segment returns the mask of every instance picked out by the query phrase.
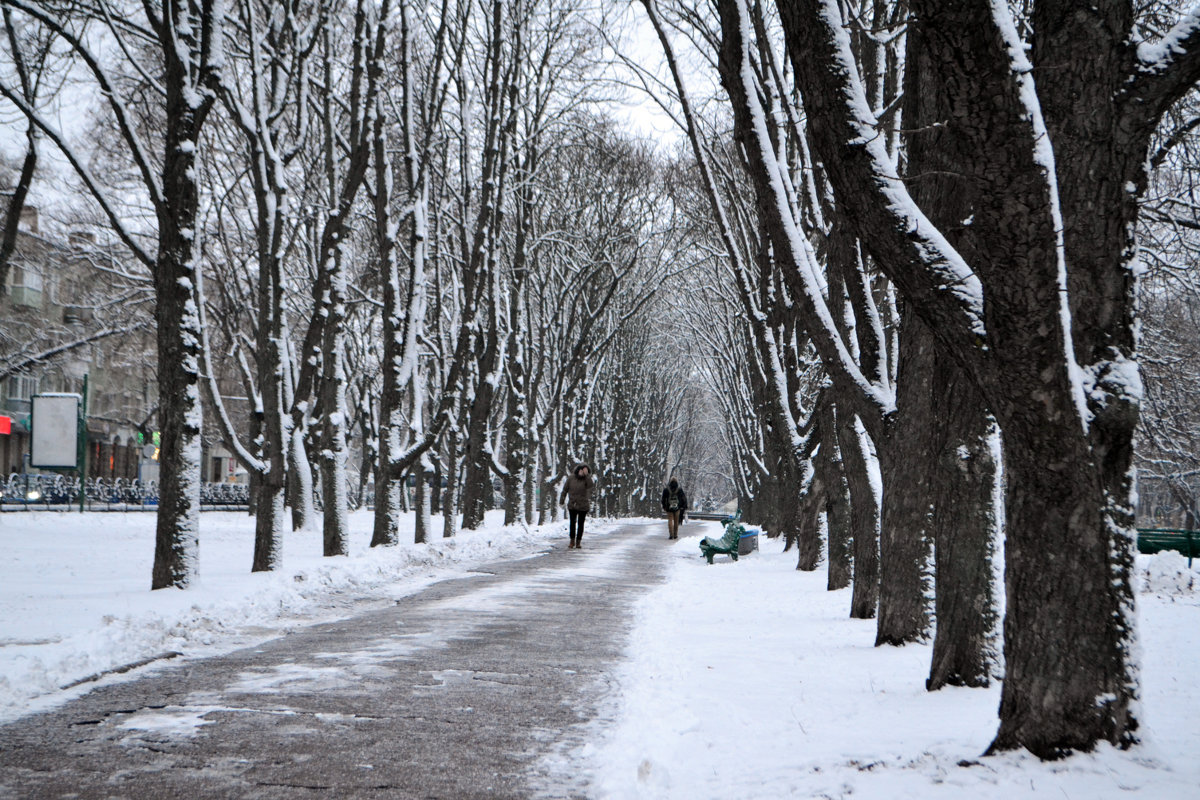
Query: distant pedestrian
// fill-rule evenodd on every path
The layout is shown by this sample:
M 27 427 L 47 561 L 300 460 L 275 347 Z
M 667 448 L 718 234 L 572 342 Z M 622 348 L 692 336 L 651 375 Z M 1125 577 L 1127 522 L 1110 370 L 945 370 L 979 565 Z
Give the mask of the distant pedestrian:
M 595 485 L 595 480 L 591 477 L 588 465 L 580 463 L 575 468 L 564 484 L 559 503 L 566 502 L 568 511 L 570 540 L 569 548 L 581 549 L 585 518 L 590 508 L 590 493 Z
M 667 487 L 663 489 L 662 502 L 662 507 L 667 516 L 669 539 L 673 540 L 678 538 L 678 529 L 688 508 L 686 494 L 675 478 L 671 478 Z

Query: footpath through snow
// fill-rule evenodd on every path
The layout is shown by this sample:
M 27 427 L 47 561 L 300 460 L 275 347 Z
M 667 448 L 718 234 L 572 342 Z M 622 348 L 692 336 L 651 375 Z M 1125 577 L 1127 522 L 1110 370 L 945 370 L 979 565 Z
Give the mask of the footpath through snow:
M 250 574 L 255 523 L 245 512 L 206 512 L 201 517 L 199 577 L 188 590 L 149 590 L 153 553 L 155 514 L 142 512 L 87 513 L 19 512 L 0 514 L 0 704 L 0 723 L 56 704 L 90 689 L 92 682 L 63 692 L 60 687 L 103 672 L 169 652 L 195 656 L 227 651 L 286 633 L 290 628 L 345 616 L 373 602 L 387 603 L 496 559 L 527 557 L 546 550 L 552 539 L 564 538 L 563 523 L 531 528 L 502 526 L 503 512 L 489 512 L 484 527 L 420 545 L 412 544 L 414 516 L 409 514 L 401 522 L 401 546 L 370 549 L 372 512 L 350 513 L 349 557 L 324 558 L 319 530 L 287 533 L 281 570 Z M 613 526 L 609 523 L 589 520 L 589 537 Z
M 732 564 L 725 556 L 706 566 L 692 535 L 675 543 L 667 581 L 640 600 L 624 664 L 613 680 L 610 703 L 591 727 L 590 742 L 566 761 L 557 753 L 546 766 L 584 775 L 591 798 L 932 798 L 1147 798 L 1177 800 L 1200 798 L 1200 682 L 1200 575 L 1174 553 L 1139 560 L 1145 746 L 1123 753 L 1108 747 L 1055 764 L 1018 754 L 980 758 L 995 730 L 999 690 L 948 689 L 932 694 L 924 692 L 929 647 L 874 648 L 874 622 L 848 620 L 849 591 L 826 592 L 824 572 L 799 573 L 780 542 L 762 541 L 762 551 Z M 288 534 L 282 571 L 249 575 L 254 523 L 244 514 L 207 513 L 202 519 L 200 580 L 189 591 L 148 591 L 154 522 L 153 514 L 3 514 L 0 522 L 0 722 L 56 704 L 96 684 L 63 691 L 59 687 L 89 675 L 172 650 L 194 657 L 247 645 L 313 622 L 342 617 L 375 603 L 387 603 L 494 559 L 531 557 L 565 540 L 565 522 L 533 529 L 503 528 L 496 513 L 483 529 L 423 545 L 369 549 L 370 513 L 351 514 L 351 557 L 322 559 L 318 532 Z M 589 521 L 589 536 L 604 535 L 613 524 Z

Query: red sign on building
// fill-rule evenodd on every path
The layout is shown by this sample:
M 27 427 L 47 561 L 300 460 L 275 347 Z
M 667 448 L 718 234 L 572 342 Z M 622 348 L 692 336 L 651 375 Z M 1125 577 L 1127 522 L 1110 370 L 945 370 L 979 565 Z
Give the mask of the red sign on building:
M 6 416 L 0 415 L 0 435 L 11 435 L 11 425 L 12 421 L 10 417 Z

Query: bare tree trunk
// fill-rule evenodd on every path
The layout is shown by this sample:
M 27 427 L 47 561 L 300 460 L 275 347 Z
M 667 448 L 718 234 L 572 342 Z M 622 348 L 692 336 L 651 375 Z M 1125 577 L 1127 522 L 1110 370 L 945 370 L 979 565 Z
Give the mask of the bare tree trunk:
M 828 487 L 824 509 L 825 513 L 828 560 L 827 590 L 833 591 L 842 589 L 850 585 L 852 574 L 852 529 L 850 488 L 846 478 L 837 435 L 832 423 L 833 413 L 827 415 L 831 424 L 824 429 L 825 442 L 822 446 L 821 463 L 826 476 L 825 482 Z
M 928 688 L 932 691 L 946 685 L 987 686 L 997 662 L 998 635 L 994 591 L 994 543 L 999 530 L 998 439 L 980 392 L 915 313 L 903 316 L 900 401 L 903 423 L 915 423 L 906 402 L 906 381 L 902 374 L 910 358 L 925 365 L 917 369 L 927 381 L 914 408 L 918 418 L 938 421 L 918 446 L 934 460 L 917 472 L 928 472 L 927 497 L 932 509 L 929 532 L 934 546 L 936 626 Z M 924 32 L 918 25 L 909 31 L 904 119 L 913 130 L 907 138 L 909 172 L 923 176 L 912 188 L 913 196 L 934 223 L 949 231 L 950 241 L 969 257 L 972 246 L 961 225 L 962 176 L 945 166 L 944 130 L 935 124 L 952 112 L 938 71 L 930 68 L 924 48 Z M 909 471 L 896 464 L 901 481 Z
M 347 515 L 348 505 L 346 471 L 347 451 L 345 433 L 345 381 L 343 349 L 344 325 L 345 279 L 338 256 L 326 267 L 336 271 L 331 281 L 330 314 L 324 325 L 322 350 L 324 362 L 320 377 L 321 402 L 324 413 L 322 422 L 320 463 L 323 503 L 323 539 L 325 556 L 347 555 L 348 520 Z
M 945 437 L 938 445 L 939 462 L 933 475 L 935 571 L 936 596 L 935 600 L 936 626 L 928 688 L 931 692 L 946 685 L 979 687 L 988 686 L 998 661 L 998 618 L 993 587 L 996 579 L 994 546 L 999 530 L 999 433 L 969 400 L 975 390 L 954 364 L 941 364 L 939 373 L 954 373 L 937 384 L 945 388 L 935 400 L 939 417 L 945 420 Z
M 313 527 L 316 515 L 313 492 L 313 473 L 305 442 L 305 425 L 303 419 L 301 424 L 293 427 L 289 451 L 290 466 L 288 472 L 288 480 L 293 530 L 306 530 Z
M 492 492 L 489 432 L 488 424 L 496 391 L 490 379 L 496 367 L 495 361 L 499 349 L 498 334 L 493 325 L 489 325 L 489 331 L 485 334 L 484 353 L 480 363 L 481 378 L 469 407 L 468 424 L 465 446 L 464 469 L 462 491 L 463 529 L 474 530 L 482 525 Z
M 926 639 L 930 622 L 924 582 L 927 574 L 933 505 L 931 480 L 940 458 L 933 446 L 933 430 L 945 425 L 944 418 L 934 415 L 932 399 L 936 342 L 927 327 L 911 313 L 902 313 L 901 322 L 897 392 L 898 413 L 887 430 L 880 457 L 884 473 L 884 493 L 880 542 L 880 590 L 876 645 L 901 645 Z
M 784 517 L 782 528 L 784 534 L 794 538 L 797 546 L 797 569 L 804 571 L 815 571 L 820 563 L 821 543 L 820 531 L 815 515 L 811 514 L 812 506 L 800 490 L 801 482 L 798 475 L 793 481 L 788 481 L 784 486 L 790 486 L 790 490 L 782 494 L 788 506 L 783 509 Z M 813 481 L 818 481 L 814 476 Z
M 850 513 L 853 543 L 853 588 L 850 617 L 860 619 L 871 619 L 875 617 L 879 588 L 879 547 L 878 543 L 880 506 L 876 488 L 870 470 L 867 435 L 853 413 L 843 417 L 839 408 L 838 421 L 838 434 L 841 453 L 851 499 Z
M 429 480 L 431 472 L 428 468 L 428 461 L 424 454 L 413 468 L 416 479 L 415 494 L 414 498 L 415 514 L 414 542 L 419 544 L 428 541 L 432 530 L 432 522 L 431 518 Z
M 447 454 L 445 471 L 446 485 L 442 497 L 443 523 L 443 538 L 451 538 L 457 533 L 459 520 L 458 487 L 458 481 L 460 469 L 459 444 L 459 434 L 457 428 L 450 428 L 447 437 Z
M 202 333 L 198 313 L 203 300 L 195 234 L 198 205 L 196 153 L 203 116 L 191 102 L 188 67 L 178 56 L 166 58 L 166 128 L 162 182 L 163 204 L 158 215 L 159 247 L 154 271 L 158 358 L 160 449 L 159 505 L 151 588 L 188 587 L 198 568 L 198 544 L 202 409 L 200 375 Z M 180 20 L 171 19 L 171 36 Z

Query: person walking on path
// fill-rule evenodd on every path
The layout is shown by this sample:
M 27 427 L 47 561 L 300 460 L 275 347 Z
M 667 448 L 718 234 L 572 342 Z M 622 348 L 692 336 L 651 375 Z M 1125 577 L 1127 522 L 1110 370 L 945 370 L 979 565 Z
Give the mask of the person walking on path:
M 585 519 L 590 507 L 590 494 L 595 485 L 595 480 L 591 477 L 588 465 L 580 463 L 575 468 L 564 484 L 559 503 L 566 502 L 568 511 L 570 539 L 569 548 L 579 549 L 581 546 Z
M 662 500 L 662 507 L 667 516 L 669 539 L 673 540 L 678 538 L 678 529 L 688 507 L 686 495 L 675 478 L 671 478 L 668 485 L 663 491 Z

